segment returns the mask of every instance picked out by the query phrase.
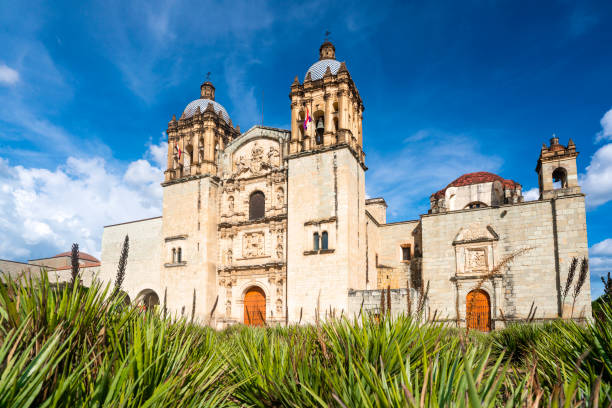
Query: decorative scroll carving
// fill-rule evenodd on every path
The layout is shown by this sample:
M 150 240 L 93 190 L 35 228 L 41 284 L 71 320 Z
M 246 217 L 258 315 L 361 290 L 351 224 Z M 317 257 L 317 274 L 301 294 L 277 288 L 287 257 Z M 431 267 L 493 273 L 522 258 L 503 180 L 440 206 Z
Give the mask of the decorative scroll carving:
M 248 258 L 263 256 L 264 254 L 264 232 L 252 232 L 250 233 L 245 233 L 243 237 L 243 257 Z

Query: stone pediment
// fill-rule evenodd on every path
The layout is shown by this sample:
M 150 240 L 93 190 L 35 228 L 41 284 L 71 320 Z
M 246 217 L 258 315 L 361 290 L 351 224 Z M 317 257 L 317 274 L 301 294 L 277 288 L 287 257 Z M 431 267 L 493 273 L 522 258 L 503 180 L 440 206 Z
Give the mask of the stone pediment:
M 479 224 L 472 224 L 468 226 L 461 229 L 456 236 L 453 242 L 453 245 L 475 242 L 480 242 L 497 241 L 499 238 L 498 234 L 496 233 L 490 225 L 486 226 L 486 227 Z

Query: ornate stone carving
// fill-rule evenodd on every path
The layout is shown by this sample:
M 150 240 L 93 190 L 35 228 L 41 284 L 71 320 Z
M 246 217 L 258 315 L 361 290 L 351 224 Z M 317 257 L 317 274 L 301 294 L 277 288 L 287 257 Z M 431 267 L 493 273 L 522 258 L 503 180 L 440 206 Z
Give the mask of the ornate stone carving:
M 226 318 L 230 318 L 231 316 L 231 301 L 229 300 L 227 300 L 226 305 Z
M 228 265 L 232 263 L 233 259 L 233 251 L 230 249 L 229 248 L 226 252 L 225 260 Z
M 271 169 L 280 165 L 280 155 L 278 147 L 274 146 L 269 147 L 267 154 L 264 151 L 264 147 L 260 146 L 258 142 L 255 140 L 250 152 L 250 156 L 247 152 L 248 159 L 243 155 L 238 156 L 234 163 L 235 170 L 231 177 L 235 178 L 240 176 L 247 172 L 254 176 L 259 175 L 266 170 Z
M 228 199 L 228 206 L 229 214 L 233 214 L 234 212 L 234 198 L 233 196 L 229 196 Z
M 466 271 L 487 271 L 487 258 L 485 249 L 481 248 L 476 249 L 466 249 Z
M 282 315 L 282 301 L 279 297 L 276 302 L 276 310 L 279 315 Z
M 264 254 L 264 232 L 252 232 L 250 233 L 245 233 L 243 237 L 243 258 L 249 258 L 263 256 Z

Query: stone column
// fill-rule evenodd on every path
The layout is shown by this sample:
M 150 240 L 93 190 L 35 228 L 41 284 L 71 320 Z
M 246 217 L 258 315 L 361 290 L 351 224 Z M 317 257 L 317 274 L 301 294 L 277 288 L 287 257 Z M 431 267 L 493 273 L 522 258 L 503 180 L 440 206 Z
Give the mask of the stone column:
M 339 98 L 339 129 L 346 129 L 347 124 L 346 121 L 346 109 L 348 108 L 347 103 L 347 96 L 346 91 L 342 90 L 338 92 Z
M 297 101 L 291 103 L 291 141 L 295 141 L 299 140 L 300 132 L 299 134 L 298 121 L 298 113 L 299 109 Z
M 362 129 L 363 113 L 360 107 L 359 106 L 358 123 L 358 143 L 361 148 L 363 148 L 363 140 Z
M 329 133 L 333 131 L 333 99 L 331 94 L 325 94 L 324 99 L 325 97 L 325 108 L 324 117 L 325 133 Z

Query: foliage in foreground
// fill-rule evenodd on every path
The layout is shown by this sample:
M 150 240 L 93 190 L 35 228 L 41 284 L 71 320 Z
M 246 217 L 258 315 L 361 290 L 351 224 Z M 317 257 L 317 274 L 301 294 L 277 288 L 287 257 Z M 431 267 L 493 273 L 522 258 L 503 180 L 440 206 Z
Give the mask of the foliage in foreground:
M 0 406 L 43 407 L 103 406 L 208 407 L 231 406 L 268 407 L 304 407 L 525 406 L 608 406 L 612 400 L 612 311 L 604 308 L 600 319 L 586 326 L 560 321 L 542 325 L 516 325 L 486 336 L 434 324 L 422 324 L 408 317 L 372 319 L 364 315 L 357 321 L 341 319 L 320 325 L 260 328 L 235 327 L 219 332 L 181 320 L 165 319 L 158 313 L 141 314 L 138 309 L 125 306 L 122 298 L 98 283 L 89 288 L 77 286 L 53 286 L 43 274 L 40 281 L 12 282 L 0 286 Z

